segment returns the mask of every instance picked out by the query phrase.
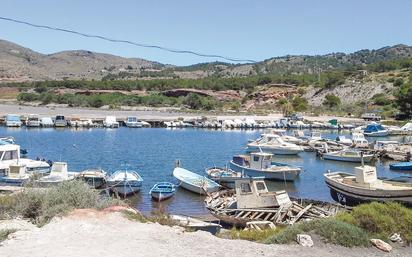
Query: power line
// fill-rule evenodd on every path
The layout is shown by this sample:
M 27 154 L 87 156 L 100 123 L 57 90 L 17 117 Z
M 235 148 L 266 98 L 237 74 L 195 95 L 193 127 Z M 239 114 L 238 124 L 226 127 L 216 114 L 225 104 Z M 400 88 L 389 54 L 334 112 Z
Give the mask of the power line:
M 221 55 L 213 54 L 206 54 L 193 51 L 189 50 L 184 50 L 174 49 L 156 45 L 153 45 L 135 42 L 127 40 L 109 38 L 109 37 L 99 35 L 89 34 L 67 29 L 45 25 L 40 25 L 25 21 L 0 16 L 0 19 L 6 21 L 26 25 L 33 27 L 51 30 L 57 31 L 79 35 L 85 37 L 91 38 L 95 38 L 111 42 L 118 43 L 124 43 L 140 47 L 149 48 L 153 48 L 174 53 L 183 54 L 188 54 L 195 55 L 200 57 L 213 58 L 217 58 L 222 59 L 233 62 L 240 62 L 255 63 L 256 61 L 248 59 L 242 59 L 227 57 Z

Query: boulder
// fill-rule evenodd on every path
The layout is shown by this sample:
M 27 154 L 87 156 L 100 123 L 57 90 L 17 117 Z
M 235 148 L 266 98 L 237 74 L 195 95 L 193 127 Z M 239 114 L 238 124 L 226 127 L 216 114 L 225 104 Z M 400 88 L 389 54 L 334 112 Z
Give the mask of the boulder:
M 370 240 L 373 245 L 377 248 L 381 250 L 386 252 L 390 252 L 392 250 L 392 246 L 385 242 L 379 239 L 372 239 Z
M 310 235 L 302 234 L 297 234 L 297 239 L 296 239 L 298 243 L 302 246 L 307 247 L 313 247 L 314 244 L 312 239 Z

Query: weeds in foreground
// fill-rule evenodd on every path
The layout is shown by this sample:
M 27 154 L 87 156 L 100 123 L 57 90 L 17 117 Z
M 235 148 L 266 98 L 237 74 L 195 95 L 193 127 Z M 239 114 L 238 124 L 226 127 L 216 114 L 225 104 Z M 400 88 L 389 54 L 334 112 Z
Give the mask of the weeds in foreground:
M 7 239 L 9 237 L 7 236 L 17 231 L 16 229 L 3 229 L 1 230 L 0 231 L 0 242 L 1 242 Z
M 268 238 L 276 234 L 280 233 L 283 229 L 284 228 L 280 228 L 272 229 L 271 228 L 259 230 L 243 230 L 235 228 L 233 228 L 229 231 L 219 235 L 219 237 L 225 238 L 246 240 L 250 241 L 263 242 Z

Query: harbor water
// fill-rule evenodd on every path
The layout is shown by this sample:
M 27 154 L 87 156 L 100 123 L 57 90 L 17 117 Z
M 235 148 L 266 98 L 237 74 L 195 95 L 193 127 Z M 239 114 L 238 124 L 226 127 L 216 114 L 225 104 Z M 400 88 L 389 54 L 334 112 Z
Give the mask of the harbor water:
M 137 208 L 147 214 L 153 211 L 160 210 L 175 214 L 182 214 L 196 216 L 205 216 L 209 213 L 203 203 L 203 197 L 184 190 L 180 188 L 174 197 L 161 203 L 153 202 L 149 194 L 150 188 L 157 182 L 166 181 L 178 183 L 172 176 L 175 161 L 180 160 L 183 167 L 203 175 L 205 168 L 213 166 L 225 166 L 234 154 L 244 153 L 247 141 L 256 138 L 264 131 L 260 130 L 217 130 L 195 129 L 191 128 L 183 129 L 149 128 L 137 129 L 124 128 L 114 129 L 65 129 L 43 128 L 39 129 L 17 128 L 8 128 L 0 127 L 0 136 L 13 136 L 22 149 L 28 149 L 28 157 L 33 158 L 39 157 L 54 161 L 64 161 L 68 163 L 69 171 L 79 171 L 89 168 L 102 168 L 108 172 L 126 168 L 138 171 L 144 180 L 141 192 L 127 200 Z M 303 152 L 296 156 L 275 156 L 273 160 L 301 166 L 304 170 L 299 179 L 294 182 L 269 182 L 269 186 L 273 189 L 281 190 L 286 189 L 291 196 L 329 201 L 333 201 L 324 180 L 323 175 L 327 170 L 352 172 L 354 167 L 360 164 L 321 160 L 312 152 Z M 389 170 L 388 163 L 376 162 L 379 177 L 394 177 L 403 174 Z M 338 132 L 322 131 L 322 137 L 334 139 L 338 136 Z M 385 140 L 393 139 L 401 141 L 405 138 L 385 138 Z M 349 132 L 341 132 L 349 136 Z

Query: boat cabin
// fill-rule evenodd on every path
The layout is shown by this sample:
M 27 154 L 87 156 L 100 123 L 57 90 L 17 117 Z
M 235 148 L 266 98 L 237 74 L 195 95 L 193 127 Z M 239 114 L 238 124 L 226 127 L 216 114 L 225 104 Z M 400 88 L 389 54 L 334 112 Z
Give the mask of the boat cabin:
M 57 176 L 66 178 L 70 177 L 68 176 L 68 172 L 67 163 L 65 162 L 54 162 L 51 168 L 50 176 Z
M 261 152 L 254 152 L 256 153 L 251 153 L 250 156 L 246 155 L 242 155 L 234 156 L 233 159 L 233 163 L 243 166 L 250 167 L 248 168 L 259 170 L 267 169 L 271 167 L 272 159 L 273 154 Z
M 26 165 L 22 164 L 13 164 L 9 166 L 9 169 L 7 175 L 10 179 L 11 178 L 17 179 L 27 177 L 26 169 Z
M 363 166 L 355 167 L 355 179 L 356 183 L 366 186 L 374 185 L 375 184 L 381 180 L 378 180 L 377 175 L 376 168 L 372 166 L 369 166 L 365 165 Z
M 286 191 L 269 191 L 263 177 L 255 177 L 253 178 L 248 178 L 240 179 L 235 181 L 235 187 L 237 203 L 237 209 L 248 208 L 263 208 L 279 206 L 287 206 L 291 204 L 291 201 Z

